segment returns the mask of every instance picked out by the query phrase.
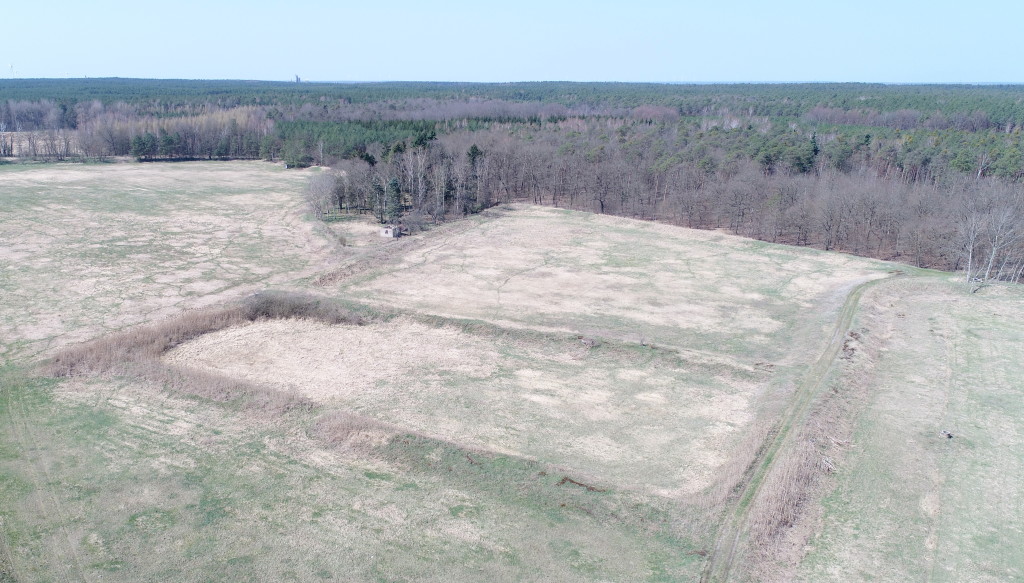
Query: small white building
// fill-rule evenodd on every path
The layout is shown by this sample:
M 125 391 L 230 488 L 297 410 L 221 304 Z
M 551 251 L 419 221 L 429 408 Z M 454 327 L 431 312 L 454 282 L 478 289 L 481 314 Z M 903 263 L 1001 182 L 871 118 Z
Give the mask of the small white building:
M 379 234 L 381 237 L 390 238 L 397 238 L 401 236 L 401 228 L 393 225 L 385 225 L 380 227 Z

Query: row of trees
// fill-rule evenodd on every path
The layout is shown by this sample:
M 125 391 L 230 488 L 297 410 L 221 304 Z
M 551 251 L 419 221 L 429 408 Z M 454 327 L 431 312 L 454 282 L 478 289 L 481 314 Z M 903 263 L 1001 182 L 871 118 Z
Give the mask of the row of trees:
M 333 210 L 344 213 L 371 213 L 381 222 L 402 222 L 415 226 L 427 218 L 437 223 L 451 215 L 464 216 L 487 208 L 495 202 L 495 177 L 484 151 L 475 144 L 463 148 L 466 135 L 449 137 L 446 145 L 437 144 L 435 133 L 424 133 L 409 143 L 399 141 L 386 148 L 375 147 L 355 159 L 341 161 L 331 172 L 319 174 L 311 181 L 307 194 L 311 209 L 318 217 Z
M 141 159 L 226 158 L 285 160 L 291 165 L 328 164 L 340 158 L 358 158 L 374 144 L 389 144 L 431 131 L 439 135 L 469 132 L 508 131 L 524 139 L 531 135 L 560 142 L 557 154 L 600 146 L 599 140 L 647 141 L 657 147 L 655 164 L 662 166 L 703 157 L 703 164 L 716 167 L 743 159 L 756 161 L 766 174 L 815 172 L 824 165 L 846 173 L 870 163 L 876 173 L 907 182 L 934 182 L 952 174 L 995 176 L 1015 183 L 1024 179 L 1024 132 L 1002 132 L 991 126 L 979 131 L 952 128 L 905 130 L 804 122 L 755 116 L 680 117 L 673 110 L 658 106 L 637 107 L 616 115 L 581 115 L 516 118 L 467 118 L 439 121 L 423 119 L 385 119 L 325 121 L 316 108 L 309 115 L 317 119 L 302 119 L 298 112 L 258 106 L 223 109 L 210 106 L 207 111 L 172 117 L 144 117 L 128 105 L 105 106 L 97 102 L 76 109 L 76 129 L 60 127 L 16 132 L 20 138 L 6 137 L 3 155 L 61 160 L 70 157 L 134 156 Z M 12 130 L 0 123 L 0 136 Z
M 1019 205 L 1011 195 L 1024 180 L 1024 91 L 1011 87 L 903 87 L 860 85 L 678 86 L 651 84 L 380 84 L 334 85 L 219 82 L 88 80 L 76 96 L 56 92 L 69 84 L 44 82 L 12 84 L 11 97 L 0 104 L 0 157 L 61 159 L 132 155 L 141 160 L 230 158 L 284 160 L 289 166 L 326 165 L 338 170 L 309 192 L 317 211 L 372 212 L 379 220 L 415 222 L 474 212 L 497 202 L 519 200 L 707 228 L 723 228 L 756 238 L 848 251 L 946 269 L 966 269 L 979 279 L 1017 279 Z
M 810 161 L 795 166 L 787 163 L 770 173 L 756 158 L 723 159 L 708 149 L 672 151 L 653 137 L 661 131 L 653 128 L 643 135 L 633 135 L 626 125 L 605 124 L 601 134 L 589 135 L 585 123 L 568 121 L 574 140 L 569 144 L 556 133 L 530 132 L 528 138 L 502 128 L 372 147 L 359 158 L 340 161 L 330 172 L 319 174 L 307 192 L 313 212 L 371 213 L 382 222 L 421 223 L 474 212 L 501 202 L 521 201 L 666 222 L 702 229 L 720 229 L 767 241 L 819 247 L 946 270 L 965 270 L 977 280 L 1020 279 L 1024 260 L 1020 187 L 992 178 L 956 174 L 931 182 L 901 180 L 881 170 L 869 145 L 858 147 L 845 172 L 835 167 L 835 161 L 807 145 Z
M 961 198 L 959 211 L 956 216 L 958 240 L 963 254 L 963 263 L 960 267 L 965 271 L 967 280 L 973 284 L 975 291 L 990 280 L 1001 280 L 1019 282 L 1024 272 L 1024 194 L 1018 189 L 999 185 L 991 188 L 983 189 Z
M 840 84 L 699 84 L 530 82 L 516 83 L 456 83 L 416 82 L 368 83 L 298 83 L 208 80 L 84 79 L 0 79 L 0 95 L 13 102 L 51 102 L 75 110 L 80 103 L 128 104 L 144 116 L 157 117 L 193 115 L 210 106 L 227 109 L 244 106 L 266 106 L 292 110 L 314 108 L 372 107 L 375 111 L 407 110 L 413 114 L 422 109 L 415 102 L 428 101 L 446 108 L 448 104 L 507 103 L 506 111 L 531 104 L 564 106 L 575 115 L 609 109 L 628 110 L 649 106 L 666 106 L 685 118 L 724 115 L 799 118 L 815 109 L 867 112 L 869 117 L 855 124 L 872 123 L 870 115 L 898 114 L 886 122 L 907 130 L 905 122 L 913 119 L 918 130 L 948 120 L 983 112 L 992 126 L 1005 130 L 1024 126 L 1024 90 L 1021 86 Z M 490 113 L 462 111 L 415 119 L 455 119 L 461 117 L 495 117 Z M 0 122 L 8 121 L 4 105 L 0 103 Z
M 845 109 L 830 107 L 816 107 L 803 115 L 804 120 L 833 125 L 869 126 L 884 127 L 903 130 L 920 129 L 936 130 L 951 129 L 972 132 L 982 131 L 1000 127 L 992 121 L 988 113 L 980 110 L 972 112 L 953 112 L 947 115 L 940 111 L 927 114 L 917 110 L 907 109 L 885 112 L 868 109 Z M 1012 123 L 1005 129 L 1010 130 L 1015 129 Z
M 121 156 L 131 155 L 142 159 L 166 158 L 173 159 L 225 158 L 243 159 L 274 158 L 280 148 L 272 144 L 274 123 L 266 118 L 258 108 L 237 108 L 229 110 L 217 110 L 197 115 L 162 119 L 156 118 L 138 118 L 113 112 L 105 112 L 81 125 L 76 133 L 79 150 L 84 157 Z

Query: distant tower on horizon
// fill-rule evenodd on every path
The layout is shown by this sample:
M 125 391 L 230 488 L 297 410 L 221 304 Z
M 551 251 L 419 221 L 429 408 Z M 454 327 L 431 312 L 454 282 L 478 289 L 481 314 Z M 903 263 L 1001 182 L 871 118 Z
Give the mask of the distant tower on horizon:
M 301 83 L 301 78 L 296 73 L 295 78 L 295 82 L 297 83 Z

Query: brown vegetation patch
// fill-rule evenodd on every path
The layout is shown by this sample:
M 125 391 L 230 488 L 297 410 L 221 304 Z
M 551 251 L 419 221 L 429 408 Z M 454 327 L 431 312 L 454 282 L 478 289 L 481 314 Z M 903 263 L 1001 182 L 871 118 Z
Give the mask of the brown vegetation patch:
M 63 349 L 44 364 L 44 372 L 55 377 L 69 377 L 85 375 L 136 375 L 163 382 L 169 387 L 182 392 L 218 401 L 244 400 L 248 406 L 263 410 L 285 411 L 296 408 L 310 408 L 313 403 L 296 395 L 272 390 L 210 372 L 165 365 L 160 360 L 164 353 L 188 341 L 210 333 L 247 322 L 279 318 L 313 319 L 332 324 L 363 324 L 362 319 L 337 305 L 319 298 L 286 292 L 265 292 L 254 295 L 237 305 L 221 308 L 190 311 L 178 317 L 157 324 L 140 327 Z
M 318 417 L 311 430 L 311 435 L 316 438 L 335 447 L 358 451 L 385 445 L 396 435 L 400 432 L 398 428 L 371 418 L 342 411 L 333 411 Z
M 743 370 L 717 369 L 712 373 L 700 361 L 685 365 L 670 353 L 637 353 L 634 348 L 607 342 L 585 347 L 577 337 L 532 336 L 491 327 L 461 327 L 441 319 L 418 320 L 405 315 L 360 326 L 335 326 L 311 320 L 262 320 L 213 332 L 167 352 L 165 361 L 175 366 L 214 373 L 301 396 L 325 407 L 342 409 L 337 418 L 318 421 L 316 432 L 329 442 L 356 449 L 386 440 L 397 428 L 476 450 L 534 459 L 675 498 L 692 495 L 713 483 L 752 420 L 757 387 Z M 694 373 L 710 376 L 696 383 Z
M 870 397 L 870 385 L 875 373 L 873 369 L 877 355 L 886 348 L 887 338 L 883 329 L 873 333 L 864 327 L 846 332 L 825 386 L 805 416 L 795 427 L 788 444 L 773 461 L 749 509 L 744 568 L 760 581 L 792 581 L 795 570 L 807 552 L 809 541 L 819 529 L 823 510 L 821 502 L 830 489 L 835 486 L 834 476 L 845 463 L 858 417 Z M 866 311 L 877 323 L 890 324 L 878 316 L 877 291 L 872 289 L 865 296 Z M 878 287 L 893 286 L 892 281 Z

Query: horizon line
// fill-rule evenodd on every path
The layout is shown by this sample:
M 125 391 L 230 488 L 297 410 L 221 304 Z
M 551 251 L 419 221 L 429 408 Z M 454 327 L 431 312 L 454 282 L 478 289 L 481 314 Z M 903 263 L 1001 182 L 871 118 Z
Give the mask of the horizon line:
M 5 81 L 62 81 L 95 80 L 154 81 L 187 81 L 208 82 L 225 81 L 260 83 L 313 84 L 377 84 L 400 83 L 436 83 L 488 85 L 546 83 L 593 84 L 643 84 L 666 85 L 827 85 L 838 84 L 857 85 L 917 86 L 938 85 L 985 86 L 1015 86 L 1024 85 L 1024 81 L 877 81 L 799 80 L 771 81 L 766 80 L 750 81 L 651 81 L 591 80 L 535 80 L 489 81 L 389 79 L 367 80 L 334 80 L 302 79 L 298 81 L 290 79 L 200 78 L 172 77 L 150 77 L 85 76 L 81 77 L 14 77 L 0 78 L 0 82 Z

